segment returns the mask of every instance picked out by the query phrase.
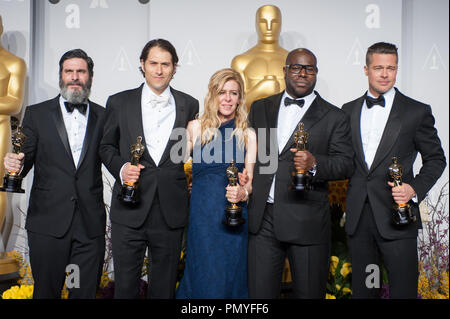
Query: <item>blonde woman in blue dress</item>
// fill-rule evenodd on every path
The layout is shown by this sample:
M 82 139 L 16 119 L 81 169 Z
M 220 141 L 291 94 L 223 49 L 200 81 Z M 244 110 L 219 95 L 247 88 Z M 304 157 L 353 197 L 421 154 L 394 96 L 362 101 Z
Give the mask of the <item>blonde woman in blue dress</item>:
M 193 162 L 192 173 L 193 177 L 189 221 L 187 233 L 186 260 L 184 274 L 177 291 L 177 298 L 199 299 L 204 298 L 248 298 L 247 277 L 247 245 L 248 239 L 247 216 L 247 201 L 252 192 L 252 178 L 257 149 L 255 132 L 248 127 L 247 110 L 245 105 L 244 86 L 241 76 L 234 69 L 226 68 L 218 71 L 211 77 L 202 115 L 188 124 L 188 154 L 192 152 Z M 223 224 L 226 206 L 230 203 L 237 203 L 242 209 L 242 213 L 245 223 L 239 226 L 230 227 Z M 229 186 L 226 170 L 232 159 L 241 173 L 246 169 L 247 182 L 243 185 Z

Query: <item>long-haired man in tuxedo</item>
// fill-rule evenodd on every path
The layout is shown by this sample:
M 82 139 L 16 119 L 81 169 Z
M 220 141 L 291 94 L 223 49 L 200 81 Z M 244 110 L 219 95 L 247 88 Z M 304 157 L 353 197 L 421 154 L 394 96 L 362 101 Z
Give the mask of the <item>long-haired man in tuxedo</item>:
M 139 288 L 144 258 L 147 248 L 150 256 L 148 298 L 174 298 L 178 263 L 180 256 L 183 229 L 187 222 L 188 212 L 188 190 L 182 161 L 175 162 L 170 156 L 172 146 L 181 141 L 181 136 L 176 135 L 177 129 L 185 129 L 189 121 L 193 120 L 199 110 L 199 102 L 189 95 L 172 88 L 170 83 L 177 69 L 178 57 L 175 49 L 169 41 L 162 39 L 150 40 L 144 47 L 140 57 L 141 71 L 146 81 L 137 88 L 120 92 L 109 97 L 106 105 L 107 113 L 104 135 L 100 149 L 103 162 L 116 180 L 113 191 L 111 204 L 112 242 L 115 284 L 115 298 L 139 298 Z M 124 182 L 137 183 L 140 200 L 136 205 L 130 205 L 120 200 L 118 195 Z M 130 165 L 130 147 L 137 142 L 138 135 L 143 138 L 142 143 L 145 149 L 138 165 Z

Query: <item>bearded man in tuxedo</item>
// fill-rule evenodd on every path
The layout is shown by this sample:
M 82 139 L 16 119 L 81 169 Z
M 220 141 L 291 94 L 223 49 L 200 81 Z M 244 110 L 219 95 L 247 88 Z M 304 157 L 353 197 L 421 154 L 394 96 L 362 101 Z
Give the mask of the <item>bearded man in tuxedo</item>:
M 26 108 L 23 123 L 23 132 L 26 137 L 21 154 L 7 153 L 4 159 L 5 168 L 9 171 L 19 172 L 22 178 L 34 167 L 34 178 L 31 190 L 25 228 L 27 229 L 31 268 L 34 281 L 34 298 L 60 298 L 67 271 L 78 278 L 73 278 L 73 285 L 68 285 L 70 298 L 95 298 L 101 275 L 105 248 L 105 231 L 106 217 L 103 199 L 103 186 L 101 164 L 98 149 L 102 135 L 105 116 L 104 108 L 88 99 L 91 91 L 94 62 L 82 49 L 75 49 L 65 53 L 61 58 L 59 76 L 60 94 L 54 98 Z

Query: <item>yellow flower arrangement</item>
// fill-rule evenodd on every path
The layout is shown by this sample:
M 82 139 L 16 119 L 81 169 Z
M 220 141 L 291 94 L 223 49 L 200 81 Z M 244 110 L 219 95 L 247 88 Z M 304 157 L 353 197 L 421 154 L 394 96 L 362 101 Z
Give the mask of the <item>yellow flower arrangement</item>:
M 186 177 L 188 186 L 192 181 L 192 159 L 189 159 L 184 165 L 184 170 Z
M 181 279 L 184 273 L 185 263 L 186 254 L 185 253 L 185 247 L 184 245 L 181 251 L 178 267 L 177 280 L 175 290 L 177 290 L 179 286 Z
M 341 268 L 340 273 L 344 278 L 348 275 L 348 274 L 352 272 L 351 263 L 347 262 L 343 263 L 343 264 Z
M 14 286 L 7 290 L 2 294 L 2 299 L 32 299 L 34 286 L 32 285 L 22 285 L 18 286 Z
M 65 283 L 64 286 L 61 292 L 61 299 L 68 299 L 69 292 Z
M 335 276 L 335 272 L 337 267 L 339 263 L 339 258 L 335 256 L 331 256 L 330 261 L 330 271 L 333 276 Z
M 27 286 L 33 285 L 34 283 L 30 266 L 26 259 L 17 250 L 13 250 L 6 253 L 6 257 L 7 256 L 11 258 L 14 258 L 17 263 L 19 266 L 19 271 L 20 279 L 18 280 L 18 284 L 22 285 Z
M 2 293 L 2 299 L 32 299 L 33 295 L 34 285 L 34 281 L 32 275 L 30 266 L 26 259 L 23 256 L 23 255 L 16 250 L 13 250 L 6 253 L 6 256 L 12 258 L 16 261 L 19 266 L 19 272 L 20 278 L 17 282 L 19 285 L 14 286 L 7 290 Z
M 448 272 L 444 272 L 440 281 L 441 283 L 440 287 L 443 294 L 446 298 L 447 299 L 449 299 L 449 274 Z
M 26 259 L 22 255 L 22 254 L 15 250 L 14 250 L 7 253 L 7 256 L 15 259 L 19 266 L 19 271 L 20 279 L 17 281 L 20 286 L 14 286 L 7 290 L 1 295 L 3 299 L 33 299 L 34 283 L 30 266 Z M 61 293 L 61 299 L 67 299 L 69 293 L 65 284 Z
M 350 298 L 352 293 L 351 286 L 351 275 L 352 269 L 351 264 L 345 260 L 345 255 L 339 256 L 331 256 L 330 259 L 329 277 L 327 283 L 327 294 L 326 299 L 333 299 Z
M 182 250 L 180 254 L 180 261 L 183 260 L 184 256 L 184 251 Z
M 102 274 L 99 286 L 101 288 L 105 288 L 111 282 L 112 282 L 111 278 L 109 277 L 109 273 L 107 271 L 103 271 Z
M 344 287 L 342 290 L 342 291 L 344 295 L 351 294 L 352 292 L 350 288 Z
M 449 276 L 448 272 L 444 272 L 440 274 L 433 265 L 428 272 L 424 267 L 423 262 L 419 262 L 419 272 L 418 293 L 422 299 L 449 299 Z
M 419 233 L 418 240 L 419 268 L 418 297 L 424 299 L 449 299 L 449 251 L 448 240 L 449 226 L 448 222 L 449 218 L 448 200 L 449 192 L 449 182 L 447 181 L 441 188 L 439 192 L 435 192 L 431 197 L 427 196 L 422 202 L 420 208 L 423 215 L 425 210 L 427 217 L 422 220 L 423 224 L 423 230 Z
M 328 183 L 329 187 L 329 194 L 328 192 L 330 206 L 331 205 L 337 205 L 341 207 L 343 212 L 345 212 L 345 207 L 346 197 L 348 186 L 348 180 L 336 180 L 338 181 L 333 181 Z

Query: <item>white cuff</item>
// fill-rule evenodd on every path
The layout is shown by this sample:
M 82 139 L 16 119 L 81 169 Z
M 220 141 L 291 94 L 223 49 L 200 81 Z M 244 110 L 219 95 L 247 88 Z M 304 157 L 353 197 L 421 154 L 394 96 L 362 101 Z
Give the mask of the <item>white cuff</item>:
M 246 194 L 244 198 L 245 199 L 240 200 L 243 201 L 247 201 L 248 203 L 249 195 L 248 190 L 244 187 L 242 185 L 242 187 L 244 190 Z
M 119 176 L 121 181 L 121 185 L 123 185 L 124 182 L 122 178 L 122 174 L 121 174 L 125 166 L 125 165 L 130 164 L 130 162 L 126 162 L 121 168 L 119 174 Z
M 309 171 L 312 176 L 316 176 L 315 175 L 317 171 L 317 164 L 315 164 Z

